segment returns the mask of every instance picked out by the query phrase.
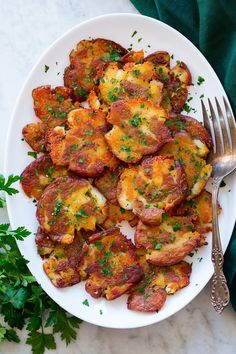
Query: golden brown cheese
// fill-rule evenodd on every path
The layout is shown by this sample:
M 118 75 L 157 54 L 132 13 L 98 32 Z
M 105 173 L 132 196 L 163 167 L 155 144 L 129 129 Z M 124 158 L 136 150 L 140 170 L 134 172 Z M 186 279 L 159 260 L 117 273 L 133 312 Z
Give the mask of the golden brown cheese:
M 165 121 L 168 116 L 167 112 L 160 107 L 155 106 L 152 102 L 140 98 L 127 100 L 119 101 L 112 104 L 110 113 L 107 118 L 109 123 L 113 124 L 113 128 L 105 136 L 107 142 L 114 155 L 124 162 L 133 163 L 137 162 L 145 155 L 153 153 L 157 151 L 169 140 L 170 136 L 168 129 L 164 125 Z
M 95 235 L 94 235 L 89 238 L 89 244 L 84 245 L 83 249 L 83 253 L 80 266 L 88 276 L 85 286 L 86 291 L 95 298 L 105 296 L 107 300 L 112 300 L 120 296 L 130 290 L 132 286 L 140 281 L 142 277 L 142 270 L 139 264 L 138 257 L 135 252 L 135 248 L 131 241 L 121 234 L 118 228 L 113 228 Z
M 135 234 L 135 243 L 136 247 L 143 247 L 148 250 L 146 256 L 146 260 L 151 263 L 160 266 L 175 264 L 180 261 L 195 248 L 202 246 L 202 239 L 201 235 L 198 231 L 195 218 L 188 216 L 168 216 L 166 214 L 164 219 L 159 226 L 154 226 L 146 225 L 139 221 Z
M 182 166 L 186 175 L 187 180 L 190 193 L 189 192 L 188 199 L 194 198 L 196 196 L 201 193 L 210 177 L 212 169 L 212 166 L 206 163 L 205 159 L 209 151 L 206 145 L 197 139 L 191 139 L 190 135 L 186 132 L 182 131 L 182 132 L 176 134 L 172 140 L 165 144 L 163 148 L 159 152 L 158 150 L 158 155 L 163 156 L 168 156 L 172 155 L 179 161 Z
M 79 179 L 68 177 L 59 177 L 51 183 L 43 192 L 37 206 L 37 211 L 36 215 L 40 225 L 44 232 L 48 234 L 52 240 L 65 244 L 69 244 L 73 242 L 75 231 L 80 231 L 80 229 L 89 230 L 96 230 L 96 224 L 102 224 L 107 216 L 107 209 L 106 200 L 99 191 L 92 187 L 88 181 L 84 179 Z
M 100 38 L 90 40 L 83 40 L 78 43 L 76 49 L 70 53 L 70 65 L 64 69 L 64 85 L 72 89 L 74 98 L 79 101 L 84 101 L 87 97 L 89 93 L 96 85 L 96 80 L 100 77 L 100 73 L 107 64 L 108 63 L 118 61 L 128 52 L 123 47 L 113 41 Z
M 95 177 L 103 172 L 105 168 L 115 169 L 118 165 L 118 161 L 115 156 L 111 153 L 105 140 L 104 135 L 107 130 L 107 125 L 105 119 L 105 114 L 101 111 L 92 112 L 92 110 L 84 108 L 73 110 L 68 116 L 68 125 L 70 129 L 66 131 L 63 127 L 59 127 L 49 130 L 47 135 L 48 149 L 53 162 L 55 165 L 68 166 L 69 170 L 74 172 L 81 176 L 88 177 Z
M 154 66 L 151 62 L 137 63 L 132 62 L 128 62 L 122 68 L 116 63 L 112 63 L 104 70 L 104 74 L 99 83 L 99 89 L 102 101 L 108 104 L 111 104 L 116 101 L 123 99 L 134 98 L 139 98 L 137 97 L 148 99 L 156 105 L 160 103 L 162 99 L 162 89 L 163 85 L 156 77 Z
M 158 267 L 152 268 L 149 272 L 145 274 L 143 279 L 134 289 L 129 296 L 127 301 L 128 309 L 143 312 L 158 312 L 163 306 L 165 302 L 167 295 L 172 294 L 181 289 L 189 285 L 190 278 L 191 272 L 191 265 L 183 261 L 178 264 L 172 266 L 164 267 Z
M 65 87 L 61 86 L 52 89 L 50 85 L 45 86 L 41 86 L 37 88 L 32 91 L 32 95 L 34 102 L 34 110 L 37 117 L 48 127 L 54 127 L 63 125 L 66 123 L 67 115 L 70 111 L 76 107 L 73 103 L 71 97 L 71 90 Z
M 46 126 L 44 123 L 30 123 L 25 126 L 22 131 L 22 134 L 25 140 L 30 146 L 33 150 L 39 153 L 41 152 L 45 152 L 46 150 L 45 142 Z
M 44 155 L 39 158 L 35 160 L 27 166 L 24 170 L 21 175 L 22 178 L 20 183 L 26 195 L 31 198 L 39 199 L 44 189 L 56 178 L 62 176 L 68 176 L 68 171 L 65 167 L 53 165 L 51 158 L 47 155 Z

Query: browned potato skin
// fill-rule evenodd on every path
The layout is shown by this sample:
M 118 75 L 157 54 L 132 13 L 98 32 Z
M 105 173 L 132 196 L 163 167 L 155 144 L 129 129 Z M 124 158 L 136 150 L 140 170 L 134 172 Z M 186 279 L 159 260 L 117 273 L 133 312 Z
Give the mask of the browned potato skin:
M 127 53 L 127 50 L 118 44 L 110 40 L 100 38 L 90 40 L 83 40 L 78 43 L 76 50 L 72 50 L 70 54 L 70 65 L 65 69 L 64 76 L 64 85 L 72 89 L 74 99 L 75 99 L 81 102 L 87 98 L 88 94 L 96 85 L 96 79 L 100 78 L 100 73 L 105 65 L 115 59 L 119 59 Z M 114 53 L 117 53 L 116 57 L 112 57 Z
M 212 139 L 209 133 L 203 125 L 198 121 L 194 118 L 187 116 L 179 114 L 180 115 L 172 115 L 167 119 L 165 123 L 168 128 L 171 132 L 173 136 L 182 130 L 188 132 L 191 137 L 199 140 L 206 144 L 209 149 L 212 149 L 213 146 Z
M 170 56 L 168 52 L 164 51 L 156 51 L 156 52 L 149 54 L 151 55 L 146 56 L 144 60 L 147 61 L 151 62 L 156 66 L 162 65 L 163 66 L 169 67 L 170 65 Z
M 133 99 L 117 101 L 112 104 L 110 113 L 107 117 L 108 122 L 114 125 L 113 129 L 105 135 L 106 140 L 112 151 L 118 158 L 125 162 L 132 163 L 136 163 L 141 159 L 143 155 L 152 154 L 162 147 L 170 138 L 170 133 L 163 123 L 165 120 L 165 115 L 167 118 L 167 112 L 161 109 L 156 107 L 153 103 L 142 98 L 136 98 L 138 99 Z M 140 135 L 140 126 L 133 126 L 130 120 L 135 114 L 134 112 L 138 111 L 144 104 L 144 110 L 150 110 L 150 114 L 148 128 L 149 133 L 143 134 Z M 119 129 L 121 136 L 120 140 L 115 130 L 116 126 Z M 123 149 L 125 144 L 130 148 L 131 152 L 128 152 Z M 123 140 L 126 135 L 131 135 L 132 139 Z M 161 115 L 161 118 L 158 116 Z
M 39 255 L 43 258 L 50 256 L 50 255 L 53 251 L 55 249 L 56 243 L 57 242 L 52 241 L 50 237 L 43 231 L 41 227 L 38 227 L 37 234 L 36 232 L 35 242 L 37 247 L 37 251 Z
M 182 167 L 179 162 L 171 157 L 157 156 L 144 159 L 138 171 L 136 182 L 136 187 L 138 192 L 133 211 L 136 213 L 143 222 L 152 225 L 159 225 L 162 219 L 162 213 L 167 212 L 167 213 L 174 209 L 177 204 L 184 200 L 188 192 L 188 185 Z M 162 183 L 158 188 L 155 183 L 155 179 L 159 175 L 157 173 L 161 173 Z M 166 166 L 166 173 L 164 170 L 160 172 L 157 166 L 161 167 Z M 171 171 L 175 171 L 172 176 Z
M 144 51 L 142 50 L 138 51 L 131 51 L 129 52 L 121 58 L 121 62 L 125 64 L 128 63 L 142 63 L 144 59 Z
M 119 163 L 115 156 L 111 153 L 104 138 L 104 134 L 107 130 L 107 124 L 105 118 L 105 113 L 100 110 L 95 112 L 94 113 L 91 109 L 81 108 L 71 112 L 68 116 L 68 125 L 70 129 L 67 131 L 60 127 L 49 130 L 47 137 L 47 147 L 54 164 L 68 167 L 72 171 L 83 177 L 96 177 L 101 174 L 107 166 L 111 169 L 115 169 Z
M 69 244 L 73 242 L 75 230 L 79 231 L 82 227 L 87 230 L 95 230 L 96 226 L 96 223 L 103 223 L 107 215 L 107 210 L 104 205 L 104 211 L 95 210 L 96 204 L 91 197 L 85 198 L 86 192 L 90 190 L 91 186 L 87 180 L 83 179 L 78 179 L 70 177 L 58 177 L 44 190 L 38 202 L 36 216 L 40 225 L 44 232 L 46 232 L 53 241 L 59 242 L 65 244 Z M 83 210 L 82 215 L 76 216 L 76 212 Z M 77 204 L 81 201 L 81 204 Z
M 121 164 L 118 168 L 113 171 L 108 170 L 108 169 L 99 177 L 94 180 L 94 184 L 106 198 L 111 204 L 115 205 L 119 205 L 119 204 L 117 200 L 117 186 L 119 181 L 119 177 L 122 172 L 124 168 Z
M 35 160 L 27 166 L 24 170 L 21 175 L 22 178 L 20 183 L 26 195 L 30 198 L 34 197 L 37 201 L 41 196 L 44 189 L 56 178 L 60 176 L 67 176 L 69 172 L 67 169 L 61 166 L 54 166 L 51 159 L 49 155 L 44 155 L 39 158 Z
M 87 292 L 96 299 L 104 295 L 107 300 L 112 300 L 120 296 L 129 290 L 132 286 L 140 281 L 142 277 L 142 270 L 139 264 L 138 257 L 135 252 L 135 248 L 131 241 L 121 234 L 118 228 L 113 228 L 106 231 L 94 235 L 89 238 L 89 245 L 84 245 L 82 255 L 80 266 L 89 277 L 85 287 Z
M 163 267 L 152 267 L 149 272 L 145 274 L 144 279 L 137 285 L 133 291 L 131 289 L 131 294 L 129 295 L 127 304 L 129 309 L 142 312 L 155 312 L 160 310 L 163 306 L 165 302 L 167 295 L 172 294 L 186 286 L 189 285 L 189 280 L 191 272 L 191 265 L 183 261 L 173 266 Z
M 41 152 L 45 152 L 46 150 L 45 142 L 46 125 L 43 123 L 30 123 L 25 126 L 22 131 L 23 136 L 25 140 L 30 146 L 33 150 L 39 153 Z
M 52 89 L 50 85 L 42 86 L 36 88 L 32 91 L 32 95 L 34 102 L 34 110 L 37 117 L 48 127 L 54 127 L 66 124 L 67 115 L 71 110 L 75 108 L 75 106 L 72 101 L 71 96 L 71 90 L 66 87 L 60 86 Z

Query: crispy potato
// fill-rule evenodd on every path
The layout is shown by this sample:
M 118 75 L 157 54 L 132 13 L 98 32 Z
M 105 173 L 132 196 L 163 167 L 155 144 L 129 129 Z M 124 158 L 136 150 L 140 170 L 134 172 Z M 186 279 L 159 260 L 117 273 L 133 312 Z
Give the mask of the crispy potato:
M 185 199 L 188 191 L 187 183 L 183 169 L 177 160 L 171 157 L 158 156 L 154 157 L 146 158 L 142 163 L 138 170 L 136 181 L 134 183 L 138 193 L 133 205 L 133 211 L 145 224 L 156 225 L 160 224 L 163 212 L 168 212 L 175 208 L 175 206 Z
M 142 269 L 139 264 L 138 257 L 135 252 L 135 248 L 131 241 L 121 234 L 118 228 L 113 228 L 103 232 L 99 233 L 90 237 L 89 240 L 89 245 L 84 245 L 83 249 L 83 253 L 80 266 L 89 277 L 86 282 L 85 289 L 92 297 L 97 298 L 105 296 L 107 300 L 112 300 L 127 292 L 132 286 L 140 281 L 142 277 Z
M 187 198 L 189 200 L 200 194 L 204 188 L 207 182 L 210 177 L 212 169 L 211 165 L 207 164 L 205 160 L 206 156 L 209 151 L 206 145 L 199 140 L 195 139 L 193 140 L 187 132 L 182 131 L 176 134 L 172 140 L 165 144 L 163 148 L 159 152 L 158 150 L 158 155 L 163 156 L 168 156 L 172 155 L 180 162 L 184 170 L 188 184 L 189 190 L 190 192 Z
M 212 149 L 213 146 L 212 139 L 209 133 L 203 125 L 198 121 L 194 118 L 188 116 L 180 115 L 172 115 L 166 120 L 165 124 L 169 129 L 173 135 L 173 136 L 177 133 L 181 131 L 185 131 L 190 135 L 192 139 L 196 139 L 201 141 L 203 143 L 209 148 L 207 149 Z
M 72 243 L 68 245 L 64 245 L 56 244 L 53 250 L 43 264 L 43 268 L 45 272 L 55 287 L 60 288 L 68 287 L 78 283 L 82 280 L 79 264 L 80 264 L 80 260 L 82 248 L 84 241 L 80 236 L 81 235 L 76 235 Z
M 170 74 L 172 78 L 172 81 L 176 82 L 180 82 L 183 85 L 187 86 L 191 85 L 192 81 L 191 74 L 187 66 L 184 62 L 177 62 L 177 64 L 170 70 Z
M 43 231 L 41 227 L 38 227 L 38 229 L 35 238 L 35 242 L 37 247 L 37 251 L 38 253 L 41 257 L 42 258 L 48 257 L 52 253 L 56 246 L 56 242 L 52 241 L 50 237 Z
M 137 218 L 132 211 L 128 210 L 126 210 L 120 206 L 109 203 L 108 204 L 108 216 L 104 223 L 101 225 L 106 229 L 108 229 L 113 227 L 117 225 L 117 223 L 119 223 L 123 221 L 128 221 L 130 225 L 131 226 L 135 226 L 137 223 Z
M 51 158 L 47 155 L 44 155 L 30 163 L 24 170 L 21 175 L 22 178 L 20 183 L 26 195 L 31 198 L 39 199 L 44 189 L 56 178 L 62 176 L 67 176 L 69 173 L 65 167 L 53 165 Z
M 124 169 L 120 176 L 120 178 L 117 187 L 117 191 L 116 193 L 118 201 L 121 207 L 126 210 L 132 210 L 133 208 L 134 200 L 135 202 L 137 196 L 136 181 L 138 171 L 138 167 L 134 166 L 130 166 L 129 168 Z
M 162 51 L 158 51 L 148 55 L 145 59 L 145 61 L 152 62 L 155 68 L 156 76 L 160 82 L 161 81 L 165 86 L 169 81 L 170 63 L 170 56 L 168 52 Z
M 76 49 L 70 53 L 70 65 L 65 68 L 64 77 L 64 82 L 65 86 L 71 88 L 73 92 L 73 97 L 80 102 L 85 100 L 90 92 L 96 85 L 96 80 L 100 77 L 100 72 L 107 63 L 120 60 L 120 58 L 126 54 L 127 50 L 115 42 L 104 39 L 98 38 L 91 40 L 83 40 L 78 43 Z
M 146 260 L 154 265 L 163 266 L 176 264 L 179 262 L 195 248 L 201 245 L 201 235 L 196 231 L 194 219 L 190 217 L 178 216 L 169 216 L 165 215 L 165 218 L 159 226 L 148 226 L 139 221 L 135 234 L 135 241 L 136 247 L 143 247 L 147 249 Z
M 168 115 L 164 109 L 157 107 L 152 103 L 143 99 L 137 98 L 138 99 L 133 99 L 116 102 L 112 104 L 110 113 L 107 118 L 109 123 L 113 124 L 113 128 L 105 136 L 107 143 L 114 154 L 121 160 L 125 162 L 134 163 L 138 162 L 142 157 L 142 156 L 156 152 L 170 139 L 170 134 L 164 123 Z
M 94 91 L 96 90 L 91 90 L 88 96 L 88 103 L 90 107 L 92 110 L 96 111 L 101 108 L 101 104 L 98 97 L 96 92 Z
M 71 110 L 75 108 L 75 106 L 72 101 L 71 96 L 71 90 L 65 87 L 61 86 L 52 89 L 50 85 L 45 86 L 41 86 L 36 88 L 32 91 L 32 95 L 34 102 L 34 110 L 37 117 L 48 127 L 54 127 L 63 125 L 66 123 L 67 115 Z
M 45 152 L 46 150 L 45 140 L 46 126 L 44 123 L 32 123 L 28 124 L 23 128 L 22 133 L 26 142 L 28 143 L 33 150 L 39 153 L 41 152 Z
M 92 187 L 88 181 L 84 179 L 78 179 L 70 177 L 60 177 L 56 179 L 44 190 L 38 203 L 36 216 L 43 231 L 47 233 L 52 240 L 65 244 L 69 244 L 73 242 L 75 230 L 80 231 L 80 229 L 89 230 L 95 230 L 97 224 L 102 224 L 107 216 L 107 207 L 105 198 L 101 195 L 99 191 Z
M 142 63 L 144 58 L 144 51 L 142 50 L 138 50 L 140 51 L 131 51 L 129 52 L 121 58 L 121 62 L 125 63 L 125 64 L 130 62 L 135 63 Z
M 151 62 L 147 62 L 136 64 L 131 62 L 127 62 L 122 69 L 117 63 L 111 63 L 104 71 L 103 77 L 100 79 L 99 86 L 100 94 L 103 101 L 108 104 L 111 104 L 116 101 L 124 99 L 133 98 L 143 98 L 148 99 L 154 103 L 155 105 L 160 103 L 162 99 L 162 92 L 163 84 L 159 81 L 157 79 L 155 72 L 154 66 Z
M 102 173 L 106 167 L 113 169 L 117 167 L 119 162 L 116 158 L 110 151 L 104 137 L 104 133 L 107 131 L 107 127 L 105 119 L 105 114 L 101 111 L 93 112 L 91 109 L 81 108 L 71 112 L 68 116 L 68 125 L 70 129 L 67 131 L 62 127 L 57 127 L 48 131 L 47 135 L 48 149 L 53 162 L 56 165 L 67 166 L 72 171 L 83 177 L 95 177 Z
M 175 265 L 166 267 L 155 267 L 151 272 L 144 274 L 144 279 L 136 286 L 129 296 L 127 301 L 128 309 L 133 310 L 144 312 L 155 312 L 160 310 L 164 304 L 166 299 L 166 295 L 173 294 L 177 291 L 189 285 L 189 281 L 191 273 L 191 265 L 183 261 Z

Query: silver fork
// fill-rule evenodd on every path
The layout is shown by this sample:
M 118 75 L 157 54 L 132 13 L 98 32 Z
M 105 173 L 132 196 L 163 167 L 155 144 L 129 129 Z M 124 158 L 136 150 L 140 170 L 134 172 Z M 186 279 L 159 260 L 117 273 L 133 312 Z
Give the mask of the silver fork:
M 208 115 L 203 101 L 201 100 L 204 125 L 211 134 L 214 144 L 214 151 L 208 156 L 213 167 L 212 176 L 212 260 L 214 267 L 214 273 L 212 283 L 211 298 L 211 302 L 216 312 L 221 313 L 228 304 L 230 296 L 225 276 L 223 272 L 223 264 L 224 260 L 220 237 L 218 221 L 218 210 L 217 199 L 220 185 L 224 177 L 230 174 L 236 167 L 236 123 L 232 112 L 224 97 L 223 98 L 225 113 L 224 115 L 217 98 L 215 98 L 217 113 L 217 115 L 209 98 L 208 102 L 210 110 L 210 116 Z

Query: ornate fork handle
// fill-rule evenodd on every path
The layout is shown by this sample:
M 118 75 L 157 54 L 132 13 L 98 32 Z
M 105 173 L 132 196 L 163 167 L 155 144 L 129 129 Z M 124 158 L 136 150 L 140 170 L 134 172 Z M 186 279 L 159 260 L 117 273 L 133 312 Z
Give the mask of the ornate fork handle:
M 213 178 L 212 191 L 212 260 L 214 267 L 214 273 L 212 282 L 211 301 L 212 305 L 218 313 L 221 313 L 228 304 L 230 296 L 229 295 L 229 290 L 227 284 L 226 279 L 223 272 L 223 264 L 224 260 L 220 238 L 218 219 L 218 207 L 217 203 L 219 187 L 221 182 L 222 178 Z

